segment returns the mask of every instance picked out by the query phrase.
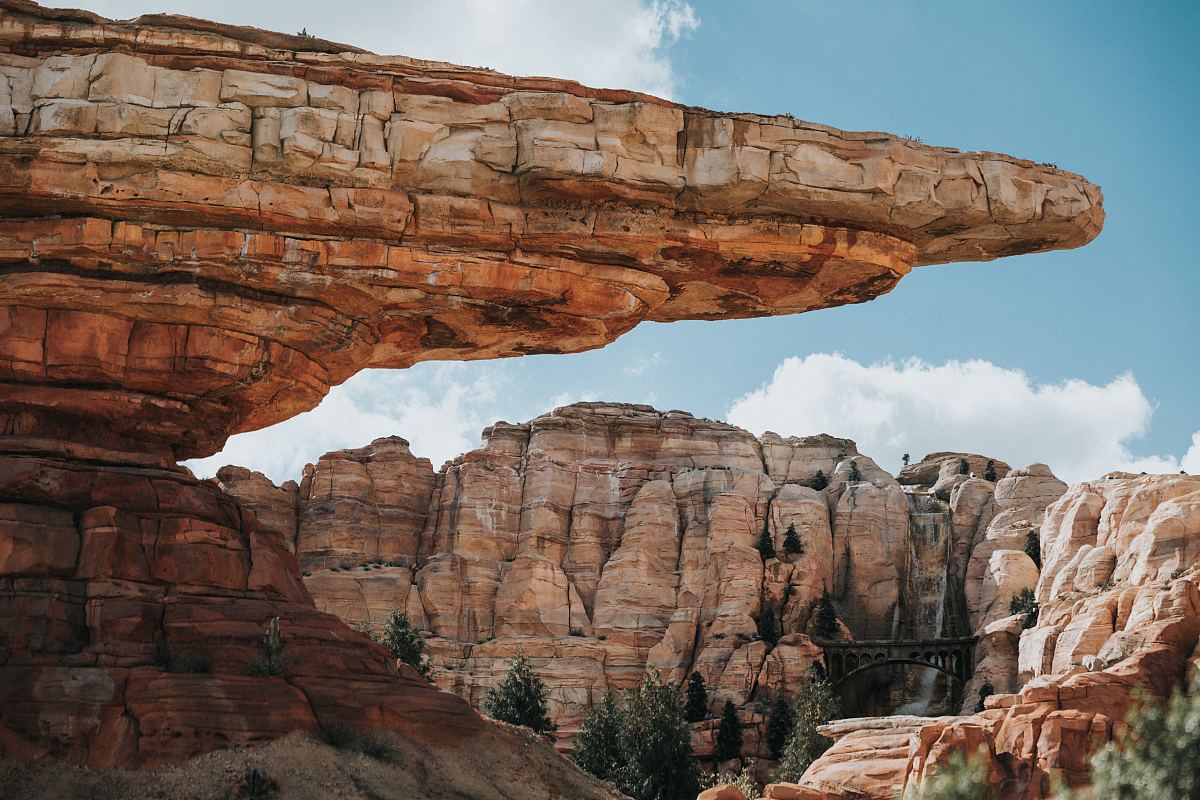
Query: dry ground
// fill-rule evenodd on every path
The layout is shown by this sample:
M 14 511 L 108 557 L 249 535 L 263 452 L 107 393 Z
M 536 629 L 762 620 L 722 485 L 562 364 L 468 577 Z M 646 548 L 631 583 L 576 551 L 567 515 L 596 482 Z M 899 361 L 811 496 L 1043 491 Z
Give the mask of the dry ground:
M 522 734 L 520 750 L 487 746 L 496 742 L 485 740 L 476 745 L 432 751 L 396 738 L 394 752 L 386 761 L 335 748 L 299 733 L 265 745 L 212 752 L 177 764 L 146 771 L 96 769 L 64 764 L 21 764 L 0 759 L 0 800 L 222 800 L 244 797 L 237 788 L 247 767 L 256 767 L 276 781 L 279 790 L 268 796 L 277 800 L 323 800 L 330 797 L 357 800 L 620 800 L 623 796 L 579 770 L 539 738 Z

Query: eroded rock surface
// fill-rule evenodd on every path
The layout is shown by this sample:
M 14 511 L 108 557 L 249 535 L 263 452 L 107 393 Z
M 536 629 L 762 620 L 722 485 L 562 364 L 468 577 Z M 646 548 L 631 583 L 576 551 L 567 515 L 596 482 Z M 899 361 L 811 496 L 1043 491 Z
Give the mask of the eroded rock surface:
M 1097 234 L 1103 221 L 1100 191 L 1077 175 L 1007 156 L 931 147 L 883 133 L 851 133 L 786 117 L 724 114 L 679 106 L 650 96 L 362 52 L 347 46 L 160 15 L 117 24 L 85 12 L 50 12 L 23 0 L 3 0 L 0 7 L 0 310 L 1 411 L 9 435 L 68 440 L 85 419 L 91 446 L 181 459 L 216 452 L 230 433 L 259 428 L 313 407 L 329 389 L 364 367 L 404 367 L 427 359 L 472 359 L 584 350 L 605 344 L 644 320 L 710 319 L 783 314 L 864 301 L 887 291 L 914 266 L 1083 245 Z
M 632 93 L 373 54 L 330 43 L 156 14 L 128 23 L 17 0 L 0 0 L 0 607 L 0 744 L 16 758 L 141 765 L 345 721 L 397 731 L 434 749 L 497 735 L 463 702 L 426 686 L 332 616 L 315 611 L 299 574 L 306 566 L 332 611 L 371 620 L 398 602 L 438 635 L 449 665 L 486 675 L 517 639 L 578 656 L 573 693 L 555 696 L 566 718 L 607 681 L 627 686 L 647 663 L 676 678 L 694 668 L 710 677 L 716 696 L 746 703 L 795 672 L 773 655 L 786 646 L 808 659 L 802 610 L 840 555 L 822 546 L 764 567 L 753 545 L 759 530 L 792 523 L 823 536 L 817 497 L 788 487 L 817 465 L 833 478 L 825 500 L 863 494 L 843 510 L 852 559 L 866 568 L 865 532 L 900 520 L 899 485 L 863 457 L 861 490 L 831 439 L 759 442 L 737 430 L 694 437 L 690 417 L 647 414 L 622 441 L 597 443 L 580 459 L 571 414 L 491 430 L 483 455 L 466 456 L 436 478 L 396 440 L 340 454 L 278 492 L 247 470 L 223 470 L 215 482 L 199 483 L 171 463 L 217 451 L 231 433 L 259 428 L 313 407 L 334 386 L 364 367 L 586 350 L 609 342 L 644 320 L 714 319 L 790 313 L 867 300 L 889 290 L 914 266 L 1079 246 L 1096 236 L 1104 220 L 1099 189 L 1074 174 L 1007 156 L 933 148 L 882 133 L 850 133 L 789 118 L 707 112 Z M 283 677 L 250 675 L 262 627 L 277 615 L 294 658 Z M 676 577 L 618 551 L 628 512 L 647 551 L 666 561 L 677 542 Z M 875 585 L 863 614 L 893 604 L 882 577 L 898 563 L 891 555 L 869 563 Z M 773 651 L 753 636 L 768 607 L 793 635 Z M 332 569 L 359 549 L 377 563 L 352 575 Z M 613 585 L 621 571 L 637 587 L 627 608 Z M 651 441 L 663 457 L 635 457 Z

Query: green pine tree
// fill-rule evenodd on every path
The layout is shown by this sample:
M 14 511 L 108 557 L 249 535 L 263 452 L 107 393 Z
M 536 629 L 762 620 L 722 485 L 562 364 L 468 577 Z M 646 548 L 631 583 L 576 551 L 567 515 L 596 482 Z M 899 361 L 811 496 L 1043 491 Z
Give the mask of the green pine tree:
M 1032 589 L 1026 587 L 1010 599 L 1010 614 L 1023 614 L 1022 623 L 1023 630 L 1033 628 L 1037 623 L 1040 611 L 1040 606 Z
M 794 522 L 789 524 L 785 534 L 783 546 L 785 551 L 790 554 L 802 554 L 804 550 L 803 544 L 795 528 Z
M 432 680 L 432 671 L 427 652 L 425 639 L 417 629 L 413 627 L 407 614 L 393 610 L 389 615 L 381 635 L 376 638 L 394 657 L 413 667 L 425 679 Z
M 1032 559 L 1039 571 L 1042 565 L 1041 558 L 1041 548 L 1040 537 L 1037 531 L 1031 530 L 1027 532 L 1025 541 L 1024 552 Z
M 811 483 L 811 487 L 817 491 L 821 491 L 828 487 L 829 483 L 828 478 L 823 471 L 819 469 L 814 476 Z
M 849 463 L 849 474 L 848 478 L 850 482 L 860 482 L 862 479 L 862 475 L 858 464 L 856 460 L 851 460 Z
M 829 593 L 825 591 L 814 603 L 814 615 L 812 627 L 815 637 L 823 639 L 829 639 L 836 635 L 839 629 L 836 611 Z
M 910 463 L 910 453 L 905 452 L 902 457 L 902 461 L 904 466 L 908 466 Z
M 718 762 L 740 757 L 743 744 L 743 737 L 735 706 L 731 701 L 727 700 L 724 705 L 720 722 L 715 739 L 715 757 Z
M 583 770 L 603 780 L 618 780 L 625 767 L 625 745 L 624 740 L 627 724 L 626 716 L 614 693 L 610 691 L 593 708 L 583 723 L 573 746 L 572 758 Z
M 698 722 L 708 718 L 708 697 L 704 678 L 699 672 L 693 672 L 690 676 L 686 692 L 685 718 L 689 722 Z
M 648 670 L 636 688 L 629 690 L 626 695 L 625 766 L 618 784 L 623 792 L 638 800 L 694 800 L 699 790 L 698 764 L 691 748 L 690 728 L 684 718 L 681 696 L 676 687 L 664 684 L 656 671 Z
M 539 733 L 551 733 L 557 728 L 548 718 L 546 687 L 538 675 L 534 673 L 527 658 L 522 654 L 518 654 L 510 661 L 508 672 L 502 682 L 488 691 L 485 697 L 484 706 L 488 714 L 495 719 L 513 724 L 527 727 Z
M 970 475 L 970 469 L 968 460 L 965 458 L 961 458 L 959 464 L 959 474 L 966 475 Z
M 780 637 L 780 626 L 773 607 L 768 606 L 764 606 L 761 611 L 756 621 L 757 625 L 757 633 L 759 638 L 771 645 L 776 644 Z
M 766 735 L 767 743 L 773 758 L 779 759 L 794 726 L 794 719 L 791 706 L 785 699 L 779 698 L 773 703 Z
M 994 459 L 988 459 L 985 469 L 984 475 L 984 479 L 992 482 L 996 482 L 997 476 L 995 469 L 995 463 Z
M 764 529 L 761 533 L 757 543 L 757 547 L 764 561 L 768 559 L 776 557 L 776 551 L 773 538 L 768 529 Z
M 819 733 L 816 728 L 829 722 L 837 711 L 838 704 L 831 685 L 820 666 L 814 663 L 802 683 L 793 701 L 792 710 L 793 723 L 792 730 L 783 748 L 776 780 L 783 782 L 797 782 L 811 763 L 831 745 L 831 741 Z

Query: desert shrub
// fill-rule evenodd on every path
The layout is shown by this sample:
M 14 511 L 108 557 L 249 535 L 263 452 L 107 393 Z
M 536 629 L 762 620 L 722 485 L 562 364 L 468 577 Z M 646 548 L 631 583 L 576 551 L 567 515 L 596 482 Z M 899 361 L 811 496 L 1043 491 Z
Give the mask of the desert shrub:
M 285 674 L 285 659 L 284 646 L 281 639 L 279 617 L 273 617 L 268 624 L 266 631 L 260 643 L 262 651 L 258 660 L 251 665 L 251 673 L 260 677 L 279 677 Z
M 959 474 L 964 475 L 969 475 L 970 473 L 969 461 L 965 458 L 960 458 L 959 465 Z
M 862 473 L 856 460 L 851 460 L 849 463 L 849 482 L 858 482 L 862 480 Z
M 986 698 L 996 693 L 993 686 L 990 682 L 986 682 L 979 688 L 978 701 L 975 709 L 976 713 L 984 711 L 986 707 L 985 702 Z
M 276 795 L 278 788 L 276 781 L 256 767 L 247 764 L 239 777 L 232 796 L 240 800 L 268 800 Z
M 510 661 L 508 671 L 502 682 L 488 691 L 484 703 L 487 713 L 495 719 L 529 728 L 538 733 L 552 733 L 556 727 L 549 719 L 547 705 L 547 691 L 544 683 L 532 669 L 527 658 L 522 654 L 518 654 Z
M 395 759 L 397 752 L 397 746 L 394 737 L 386 731 L 370 731 L 359 734 L 354 740 L 351 746 L 355 751 L 379 761 L 391 761 Z
M 938 765 L 935 772 L 915 785 L 906 790 L 903 796 L 904 800 L 990 800 L 997 795 L 988 782 L 986 770 L 982 759 L 975 757 L 969 758 L 961 752 L 954 752 L 944 764 Z
M 1178 687 L 1166 703 L 1144 699 L 1129 713 L 1127 732 L 1101 750 L 1092 760 L 1092 785 L 1090 797 L 1097 800 L 1200 800 L 1200 763 L 1195 755 L 1200 749 L 1200 675 L 1186 692 Z
M 583 770 L 603 780 L 618 781 L 626 763 L 624 738 L 627 725 L 626 715 L 614 693 L 610 691 L 592 709 L 582 725 L 573 747 L 572 758 Z
M 393 735 L 389 732 L 381 730 L 373 731 L 359 731 L 346 724 L 338 722 L 330 722 L 320 726 L 320 739 L 330 746 L 340 750 L 356 752 L 381 761 L 391 761 L 397 756 L 397 744 Z
M 736 708 L 732 702 L 727 700 L 724 705 L 719 725 L 715 739 L 715 757 L 718 762 L 740 757 L 743 744 L 743 738 L 740 721 L 737 716 Z
M 995 469 L 995 463 L 994 459 L 988 459 L 985 467 L 984 478 L 986 481 L 996 482 L 997 476 Z
M 909 453 L 905 452 L 902 456 L 902 462 L 904 466 L 909 466 L 911 457 Z
M 820 491 L 828 487 L 829 483 L 828 478 L 823 471 L 819 469 L 811 481 L 811 488 Z
M 1032 589 L 1026 587 L 1010 599 L 1010 614 L 1022 614 L 1022 629 L 1032 629 L 1037 623 L 1039 617 L 1040 607 Z
M 788 528 L 786 529 L 783 546 L 785 551 L 790 554 L 802 554 L 804 550 L 803 544 L 795 528 L 794 523 L 789 523 Z
M 818 732 L 817 728 L 829 722 L 837 711 L 838 703 L 831 684 L 818 664 L 813 664 L 797 692 L 792 707 L 793 727 L 784 745 L 776 780 L 796 783 L 811 763 L 817 759 L 831 744 L 830 740 Z
M 738 789 L 747 798 L 758 798 L 760 794 L 760 787 L 754 777 L 754 763 L 752 760 L 748 765 L 744 766 L 740 772 L 735 774 L 728 772 L 723 773 L 715 772 L 702 776 L 700 783 L 700 789 L 706 789 L 726 785 L 731 785 Z
M 685 719 L 689 722 L 698 722 L 708 718 L 708 697 L 704 678 L 699 672 L 691 672 L 686 692 Z

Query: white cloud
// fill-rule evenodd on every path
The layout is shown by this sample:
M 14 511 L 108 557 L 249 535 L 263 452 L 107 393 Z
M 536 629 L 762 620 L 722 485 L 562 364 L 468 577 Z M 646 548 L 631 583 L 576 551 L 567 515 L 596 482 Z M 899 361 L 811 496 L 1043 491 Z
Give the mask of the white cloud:
M 918 359 L 864 365 L 835 353 L 786 358 L 766 384 L 732 402 L 727 419 L 758 434 L 771 429 L 785 435 L 803 435 L 823 432 L 855 439 L 861 451 L 894 470 L 905 451 L 915 459 L 930 451 L 961 450 L 995 456 L 1015 466 L 1044 461 L 1067 481 L 1090 480 L 1114 469 L 1154 472 L 1200 471 L 1200 432 L 1184 457 L 1133 455 L 1129 444 L 1147 432 L 1154 409 L 1131 374 L 1120 375 L 1102 387 L 1075 378 L 1055 384 L 1036 384 L 1023 372 L 979 360 L 932 365 Z
M 339 387 L 335 387 L 316 409 L 265 429 L 231 437 L 223 451 L 208 458 L 185 462 L 199 477 L 208 477 L 224 464 L 236 464 L 263 472 L 277 482 L 300 478 L 304 464 L 311 463 L 330 450 L 362 446 L 381 436 L 398 435 L 410 440 L 414 454 L 429 458 L 437 469 L 443 462 L 478 446 L 481 429 L 502 416 L 500 394 L 507 382 L 498 370 L 472 369 L 461 363 L 422 364 L 408 370 L 373 370 L 361 372 Z
M 662 353 L 657 351 L 651 354 L 640 356 L 627 366 L 623 367 L 623 371 L 627 374 L 634 377 L 640 377 L 652 368 L 660 366 L 665 362 Z
M 633 89 L 672 98 L 679 83 L 665 49 L 699 27 L 697 12 L 683 0 L 607 0 L 595 3 L 560 0 L 363 0 L 335 3 L 324 0 L 181 0 L 169 4 L 159 0 L 62 0 L 48 5 L 86 8 L 111 18 L 129 18 L 145 13 L 175 13 L 287 32 L 305 28 L 310 34 L 385 54 L 397 54 L 491 68 L 518 75 L 541 75 L 574 79 L 597 87 Z

